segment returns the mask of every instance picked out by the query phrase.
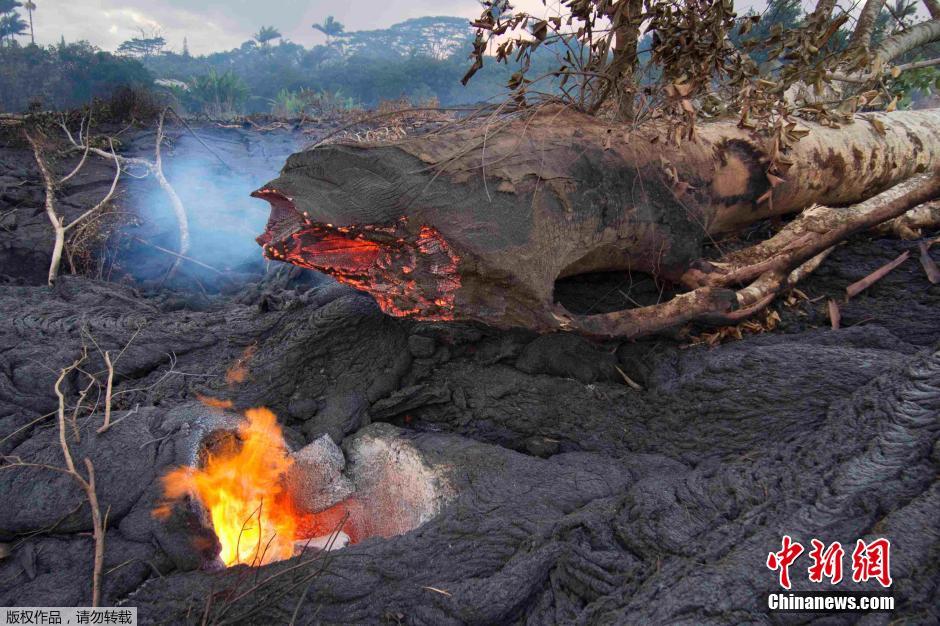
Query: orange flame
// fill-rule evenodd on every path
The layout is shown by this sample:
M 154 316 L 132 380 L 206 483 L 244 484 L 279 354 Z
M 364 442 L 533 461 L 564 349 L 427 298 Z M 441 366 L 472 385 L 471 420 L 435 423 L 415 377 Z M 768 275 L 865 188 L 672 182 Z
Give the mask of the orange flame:
M 294 462 L 289 455 L 275 415 L 266 408 L 246 410 L 247 421 L 240 425 L 238 431 L 242 445 L 209 454 L 203 468 L 177 468 L 163 478 L 165 494 L 169 500 L 177 500 L 187 495 L 198 498 L 209 512 L 214 530 L 222 546 L 220 557 L 227 567 L 241 563 L 257 565 L 290 558 L 293 554 L 296 531 L 296 516 L 293 504 L 282 483 L 282 478 Z

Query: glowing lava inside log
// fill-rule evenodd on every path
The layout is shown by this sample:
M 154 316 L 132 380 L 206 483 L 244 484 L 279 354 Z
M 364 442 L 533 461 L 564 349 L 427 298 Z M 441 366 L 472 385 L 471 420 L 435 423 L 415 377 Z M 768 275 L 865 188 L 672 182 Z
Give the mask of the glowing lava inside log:
M 226 566 L 242 563 L 256 565 L 285 559 L 293 556 L 299 516 L 292 500 L 283 486 L 283 477 L 293 464 L 275 416 L 270 410 L 259 408 L 245 412 L 247 420 L 238 427 L 239 443 L 223 446 L 221 450 L 209 451 L 202 468 L 177 468 L 162 478 L 167 500 L 178 500 L 188 495 L 198 499 L 209 512 L 212 525 L 222 547 L 220 557 Z
M 409 316 L 436 321 L 452 320 L 456 294 L 462 285 L 458 267 L 460 258 L 437 229 L 424 225 L 410 224 L 405 216 L 388 225 L 365 224 L 344 226 L 312 221 L 308 215 L 297 210 L 292 198 L 272 188 L 262 188 L 251 195 L 269 201 L 272 211 L 264 233 L 257 238 L 267 258 L 289 263 L 329 274 L 339 281 L 370 293 L 385 313 L 396 316 Z

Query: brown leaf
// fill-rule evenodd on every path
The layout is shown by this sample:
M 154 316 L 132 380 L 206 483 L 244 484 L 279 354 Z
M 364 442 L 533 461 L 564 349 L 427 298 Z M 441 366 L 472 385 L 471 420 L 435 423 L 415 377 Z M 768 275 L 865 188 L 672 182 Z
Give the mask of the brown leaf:
M 896 95 L 886 107 L 885 110 L 887 112 L 891 112 L 896 111 L 898 103 L 898 99 Z

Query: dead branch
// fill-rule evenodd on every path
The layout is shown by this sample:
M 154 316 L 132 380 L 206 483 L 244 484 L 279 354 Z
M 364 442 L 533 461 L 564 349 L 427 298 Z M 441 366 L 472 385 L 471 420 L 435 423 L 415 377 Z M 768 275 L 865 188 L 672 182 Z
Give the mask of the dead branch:
M 599 315 L 574 316 L 561 322 L 564 327 L 594 336 L 632 338 L 651 334 L 693 321 L 727 324 L 736 323 L 765 308 L 780 293 L 794 286 L 818 267 L 834 246 L 851 235 L 903 214 L 911 208 L 940 195 L 940 178 L 929 177 L 904 195 L 885 202 L 883 196 L 877 196 L 861 204 L 848 208 L 814 207 L 807 210 L 771 239 L 740 252 L 728 255 L 723 263 L 706 263 L 683 274 L 680 282 L 694 289 L 665 303 Z M 747 284 L 734 292 L 729 286 Z
M 88 476 L 87 480 L 78 472 L 74 464 L 67 440 L 66 434 L 65 401 L 60 386 L 66 376 L 79 366 L 84 357 L 84 355 L 70 366 L 61 370 L 54 389 L 59 401 L 58 415 L 59 431 L 59 441 L 66 465 L 66 473 L 73 477 L 86 494 L 92 512 L 93 534 L 95 545 L 92 590 L 92 607 L 100 606 L 102 575 L 105 541 L 105 535 L 104 522 L 101 515 L 95 487 L 94 467 L 90 459 L 84 457 L 84 462 Z
M 40 144 L 25 130 L 24 135 L 32 147 L 35 160 L 39 168 L 45 190 L 45 210 L 54 231 L 54 243 L 47 280 L 49 286 L 54 285 L 59 269 L 65 244 L 65 236 L 68 231 L 99 210 L 111 200 L 116 190 L 121 171 L 120 164 L 112 143 L 111 148 L 111 155 L 115 161 L 115 175 L 108 193 L 100 202 L 67 225 L 63 216 L 59 216 L 55 207 L 54 195 L 56 186 L 50 171 L 43 157 Z M 76 173 L 84 161 L 84 158 L 70 176 Z
M 905 262 L 910 256 L 910 251 L 905 251 L 895 259 L 879 268 L 870 274 L 850 285 L 846 289 L 846 301 L 857 295 L 884 277 Z
M 179 260 L 185 260 L 222 275 L 226 274 L 225 272 L 205 263 L 184 255 L 178 253 L 135 236 L 134 239 L 138 242 L 175 257 Z
M 183 256 L 187 254 L 190 246 L 190 239 L 188 217 L 181 200 L 175 190 L 165 178 L 162 167 L 162 144 L 165 136 L 164 128 L 166 109 L 161 112 L 158 125 L 155 149 L 155 159 L 151 170 L 155 178 L 169 199 L 178 223 L 179 233 L 179 255 Z M 177 256 L 167 275 L 173 275 L 180 264 L 180 260 Z
M 177 221 L 179 236 L 179 254 L 185 256 L 190 247 L 190 237 L 188 215 L 182 201 L 173 187 L 165 177 L 162 166 L 162 144 L 165 138 L 165 118 L 167 110 L 165 109 L 160 116 L 157 131 L 154 162 L 141 158 L 120 156 L 114 153 L 113 146 L 111 155 L 98 148 L 90 147 L 90 138 L 87 132 L 84 138 L 80 136 L 77 142 L 64 122 L 60 122 L 60 126 L 75 149 L 83 150 L 104 158 L 113 158 L 118 165 L 123 167 L 134 166 L 142 168 L 152 175 L 168 198 Z M 179 259 L 176 259 L 168 274 L 174 273 L 179 266 Z
M 77 175 L 84 165 L 87 159 L 89 152 L 90 142 L 85 142 L 88 144 L 79 162 L 71 172 L 59 181 L 59 185 L 62 185 L 76 175 Z M 90 128 L 91 121 L 90 116 L 88 123 Z M 84 117 L 81 123 L 84 124 Z M 80 129 L 80 138 L 81 136 L 81 127 Z
M 105 413 L 102 426 L 97 431 L 99 434 L 104 433 L 110 426 L 111 406 L 112 392 L 114 373 L 114 368 L 110 358 L 110 351 L 104 351 L 104 359 L 108 372 L 105 401 Z
M 704 270 L 696 268 L 688 270 L 680 281 L 687 286 L 727 286 L 755 280 L 761 275 L 773 271 L 788 271 L 852 235 L 902 215 L 908 211 L 940 195 L 940 178 L 930 176 L 922 179 L 905 194 L 885 202 L 885 197 L 890 191 L 854 206 L 842 208 L 816 206 L 806 210 L 773 237 L 759 244 L 729 255 L 719 263 L 707 264 Z

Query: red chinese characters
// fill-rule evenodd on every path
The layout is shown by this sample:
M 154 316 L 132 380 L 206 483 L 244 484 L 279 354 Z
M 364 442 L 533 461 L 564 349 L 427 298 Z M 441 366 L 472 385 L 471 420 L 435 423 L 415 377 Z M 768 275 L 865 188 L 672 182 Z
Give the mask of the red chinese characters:
M 886 538 L 879 538 L 868 542 L 858 539 L 852 554 L 852 580 L 857 583 L 865 582 L 874 579 L 886 588 L 891 586 L 892 580 L 890 573 L 890 541 Z M 839 584 L 843 579 L 843 559 L 846 553 L 840 542 L 836 541 L 827 546 L 823 541 L 813 538 L 811 542 L 812 549 L 807 553 L 813 563 L 807 568 L 809 582 L 822 583 L 825 578 L 833 585 Z M 782 537 L 781 551 L 769 553 L 766 562 L 768 568 L 779 573 L 779 585 L 785 589 L 791 589 L 791 581 L 788 568 L 804 553 L 804 546 L 798 542 L 793 541 L 789 534 Z
M 766 565 L 772 570 L 779 570 L 779 583 L 783 588 L 787 589 L 791 588 L 789 573 L 789 566 L 804 552 L 804 547 L 800 544 L 792 541 L 790 535 L 784 535 L 782 541 L 782 549 L 778 552 L 772 552 L 768 554 Z
M 889 587 L 892 583 L 890 572 L 890 541 L 885 538 L 880 538 L 867 543 L 859 538 L 852 555 L 853 581 L 858 582 L 865 582 L 873 578 L 879 582 L 883 587 Z
M 813 561 L 813 564 L 808 568 L 809 578 L 811 582 L 821 583 L 824 577 L 829 579 L 831 585 L 838 584 L 843 579 L 842 560 L 845 553 L 840 543 L 836 541 L 826 548 L 824 543 L 814 538 L 810 541 L 813 548 L 808 554 Z

